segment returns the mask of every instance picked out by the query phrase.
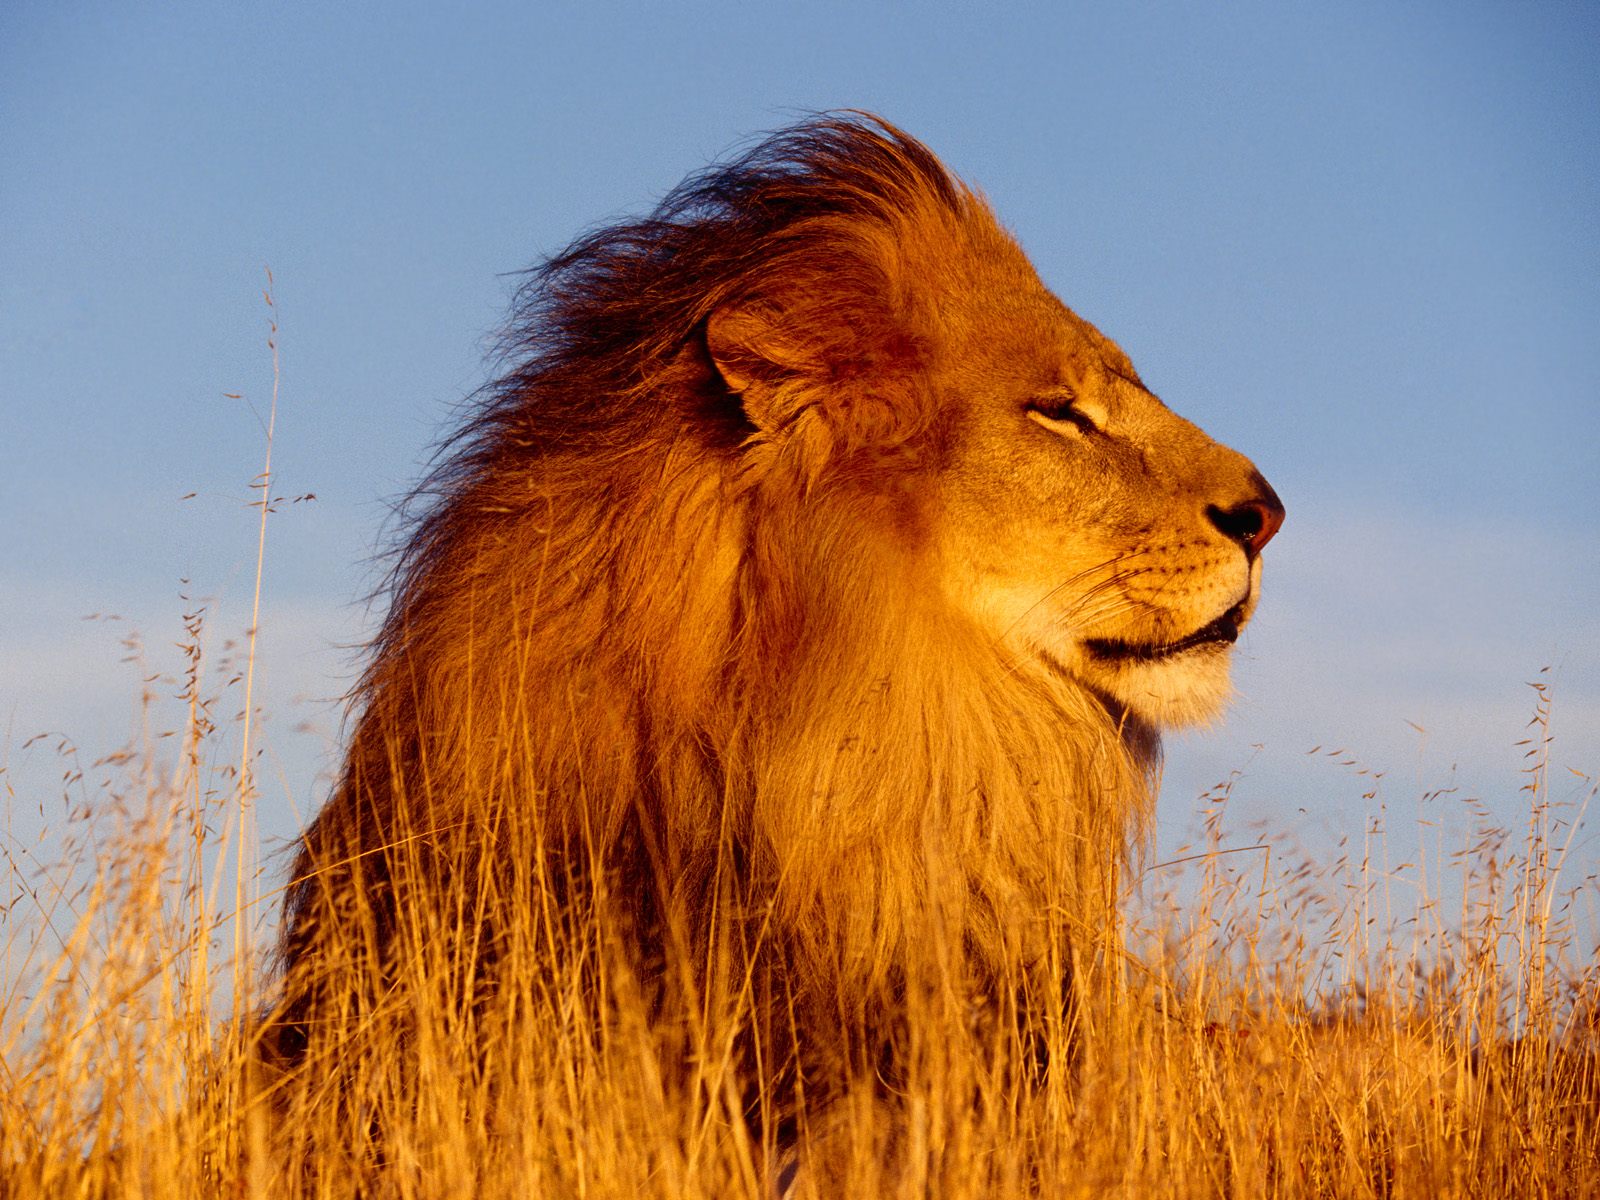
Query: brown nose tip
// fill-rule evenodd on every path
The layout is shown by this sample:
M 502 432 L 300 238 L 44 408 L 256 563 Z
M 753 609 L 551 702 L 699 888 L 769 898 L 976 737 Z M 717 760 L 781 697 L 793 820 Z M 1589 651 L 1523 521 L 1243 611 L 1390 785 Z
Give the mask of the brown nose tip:
M 1285 515 L 1284 507 L 1275 492 L 1262 477 L 1256 475 L 1254 479 L 1258 489 L 1257 494 L 1251 498 L 1226 509 L 1213 505 L 1207 508 L 1207 515 L 1219 531 L 1239 543 L 1249 558 L 1257 555 L 1281 528 Z

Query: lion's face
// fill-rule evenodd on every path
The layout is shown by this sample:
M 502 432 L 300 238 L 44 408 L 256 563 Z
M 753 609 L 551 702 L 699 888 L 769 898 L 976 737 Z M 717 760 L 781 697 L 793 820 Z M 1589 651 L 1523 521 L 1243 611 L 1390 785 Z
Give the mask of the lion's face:
M 1008 648 L 1068 675 L 1159 727 L 1191 723 L 1213 717 L 1227 698 L 1230 650 L 1256 603 L 1261 573 L 1260 550 L 1282 524 L 1283 506 L 1251 462 L 1167 409 L 1142 383 L 1123 351 L 1046 292 L 1024 261 L 979 291 L 990 300 L 967 321 L 951 320 L 936 377 L 948 423 L 941 475 L 941 569 L 950 595 Z

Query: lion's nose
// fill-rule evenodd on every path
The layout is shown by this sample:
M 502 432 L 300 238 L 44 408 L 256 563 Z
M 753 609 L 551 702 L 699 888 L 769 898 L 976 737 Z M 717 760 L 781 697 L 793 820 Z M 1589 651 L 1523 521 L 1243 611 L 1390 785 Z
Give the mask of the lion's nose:
M 1257 494 L 1249 499 L 1225 509 L 1214 505 L 1207 507 L 1207 515 L 1218 530 L 1241 545 L 1247 556 L 1252 558 L 1259 553 L 1281 528 L 1285 515 L 1284 507 L 1273 489 L 1259 474 L 1255 474 L 1252 481 L 1256 485 Z

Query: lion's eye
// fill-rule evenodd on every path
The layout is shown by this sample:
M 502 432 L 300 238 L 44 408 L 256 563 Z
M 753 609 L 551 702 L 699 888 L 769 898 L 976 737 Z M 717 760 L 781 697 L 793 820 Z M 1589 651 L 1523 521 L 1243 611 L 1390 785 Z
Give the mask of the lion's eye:
M 1040 424 L 1060 432 L 1071 429 L 1084 433 L 1091 433 L 1099 429 L 1095 419 L 1080 406 L 1077 397 L 1070 389 L 1061 388 L 1033 397 L 1026 406 L 1028 416 Z

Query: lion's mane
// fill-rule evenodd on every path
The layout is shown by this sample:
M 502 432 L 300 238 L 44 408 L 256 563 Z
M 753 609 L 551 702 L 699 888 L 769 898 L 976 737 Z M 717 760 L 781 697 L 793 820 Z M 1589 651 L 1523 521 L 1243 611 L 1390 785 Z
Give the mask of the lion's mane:
M 960 279 L 964 260 L 1018 252 L 983 203 L 918 142 L 874 118 L 816 118 L 678 186 L 648 218 L 593 231 L 534 271 L 518 296 L 509 373 L 482 393 L 429 479 L 394 572 L 387 616 L 356 694 L 356 719 L 341 779 L 302 841 L 286 906 L 284 1001 L 275 1025 L 281 1053 L 292 1059 L 364 984 L 331 967 L 333 940 L 358 941 L 388 970 L 421 923 L 446 913 L 478 962 L 533 934 L 508 927 L 516 913 L 570 914 L 608 896 L 643 974 L 670 960 L 716 965 L 781 997 L 796 1053 L 872 1023 L 923 982 L 958 978 L 969 996 L 1066 976 L 1074 923 L 1105 906 L 1115 857 L 1147 805 L 1154 735 L 1062 674 L 1023 668 L 953 604 L 939 585 L 924 483 L 959 430 L 943 418 L 922 375 L 958 311 L 929 293 L 927 279 Z M 741 366 L 739 324 L 782 309 L 787 336 Z M 786 368 L 758 402 L 732 394 L 728 373 Z

